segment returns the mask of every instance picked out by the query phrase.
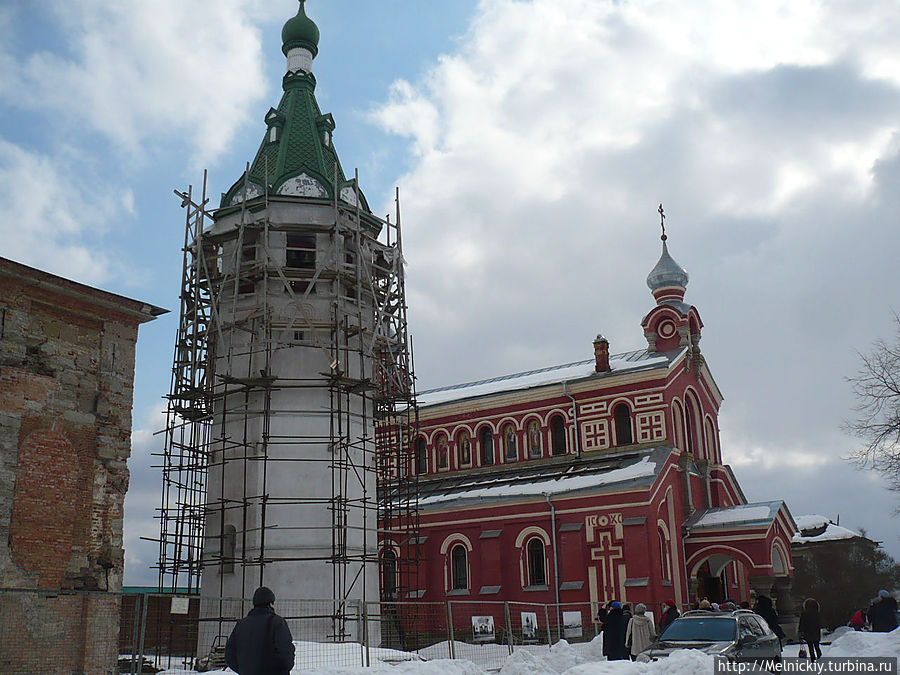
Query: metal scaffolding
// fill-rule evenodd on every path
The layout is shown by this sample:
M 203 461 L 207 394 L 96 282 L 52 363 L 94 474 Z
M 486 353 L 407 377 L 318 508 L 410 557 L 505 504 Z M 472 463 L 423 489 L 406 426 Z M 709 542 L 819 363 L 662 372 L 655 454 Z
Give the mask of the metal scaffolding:
M 381 600 L 415 597 L 418 563 L 418 489 L 411 449 L 418 425 L 414 377 L 408 333 L 399 195 L 394 218 L 380 219 L 361 209 L 356 179 L 350 195 L 333 183 L 333 198 L 251 196 L 245 171 L 244 198 L 237 206 L 210 211 L 204 174 L 202 193 L 176 191 L 186 212 L 180 320 L 175 347 L 163 451 L 158 574 L 160 590 L 186 589 L 221 598 L 248 592 L 289 565 L 331 566 L 330 640 L 349 640 L 348 617 L 370 598 L 371 575 L 381 568 Z

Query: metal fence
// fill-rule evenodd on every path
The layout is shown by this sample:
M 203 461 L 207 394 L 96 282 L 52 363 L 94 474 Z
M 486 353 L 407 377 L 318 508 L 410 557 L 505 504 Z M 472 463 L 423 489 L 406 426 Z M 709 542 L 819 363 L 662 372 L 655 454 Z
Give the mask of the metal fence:
M 247 600 L 166 594 L 56 593 L 0 590 L 0 671 L 4 673 L 156 673 L 177 675 L 224 668 L 224 643 L 236 622 L 253 607 Z M 296 669 L 326 666 L 351 667 L 415 660 L 466 659 L 487 670 L 497 670 L 518 650 L 541 651 L 562 639 L 571 643 L 588 642 L 597 635 L 596 610 L 590 603 L 553 605 L 514 602 L 455 600 L 444 602 L 352 602 L 339 607 L 333 600 L 302 600 L 280 599 L 275 602 L 276 612 L 286 619 L 296 645 Z

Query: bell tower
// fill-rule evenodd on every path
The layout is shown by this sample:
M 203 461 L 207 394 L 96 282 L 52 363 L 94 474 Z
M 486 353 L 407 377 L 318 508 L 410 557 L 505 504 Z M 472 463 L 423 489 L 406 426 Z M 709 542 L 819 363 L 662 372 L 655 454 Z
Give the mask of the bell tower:
M 661 203 L 658 210 L 660 216 L 662 251 L 659 260 L 647 278 L 647 284 L 656 302 L 656 306 L 643 318 L 642 324 L 649 351 L 654 352 L 670 351 L 687 347 L 689 361 L 697 369 L 702 362 L 699 345 L 703 323 L 696 308 L 683 300 L 689 279 L 688 272 L 673 259 L 668 251 L 664 209 Z

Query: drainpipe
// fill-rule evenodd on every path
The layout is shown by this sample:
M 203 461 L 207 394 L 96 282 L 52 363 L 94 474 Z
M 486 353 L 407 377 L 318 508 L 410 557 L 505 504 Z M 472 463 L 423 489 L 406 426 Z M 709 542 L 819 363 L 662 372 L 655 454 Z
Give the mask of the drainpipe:
M 570 395 L 567 390 L 567 381 L 563 381 L 563 394 L 572 401 L 573 416 L 575 431 L 575 441 L 577 456 L 580 459 L 582 452 L 580 434 L 580 429 L 578 419 L 577 405 L 574 396 Z
M 559 633 L 560 619 L 559 574 L 558 569 L 558 551 L 556 529 L 556 523 L 555 508 L 550 498 L 550 494 L 544 491 L 543 495 L 551 510 L 551 522 L 553 551 L 554 573 L 554 582 L 555 598 L 557 618 L 557 629 Z

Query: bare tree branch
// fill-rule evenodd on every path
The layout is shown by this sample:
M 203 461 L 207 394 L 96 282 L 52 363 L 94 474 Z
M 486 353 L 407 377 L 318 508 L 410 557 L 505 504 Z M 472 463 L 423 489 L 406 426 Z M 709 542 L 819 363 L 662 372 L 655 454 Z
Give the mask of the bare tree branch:
M 854 409 L 857 414 L 856 419 L 844 421 L 844 429 L 864 441 L 862 445 L 851 453 L 849 458 L 861 468 L 875 470 L 887 479 L 890 489 L 900 492 L 900 316 L 894 313 L 896 334 L 892 344 L 878 339 L 867 354 L 859 353 L 860 367 L 855 377 L 848 378 L 858 402 Z

